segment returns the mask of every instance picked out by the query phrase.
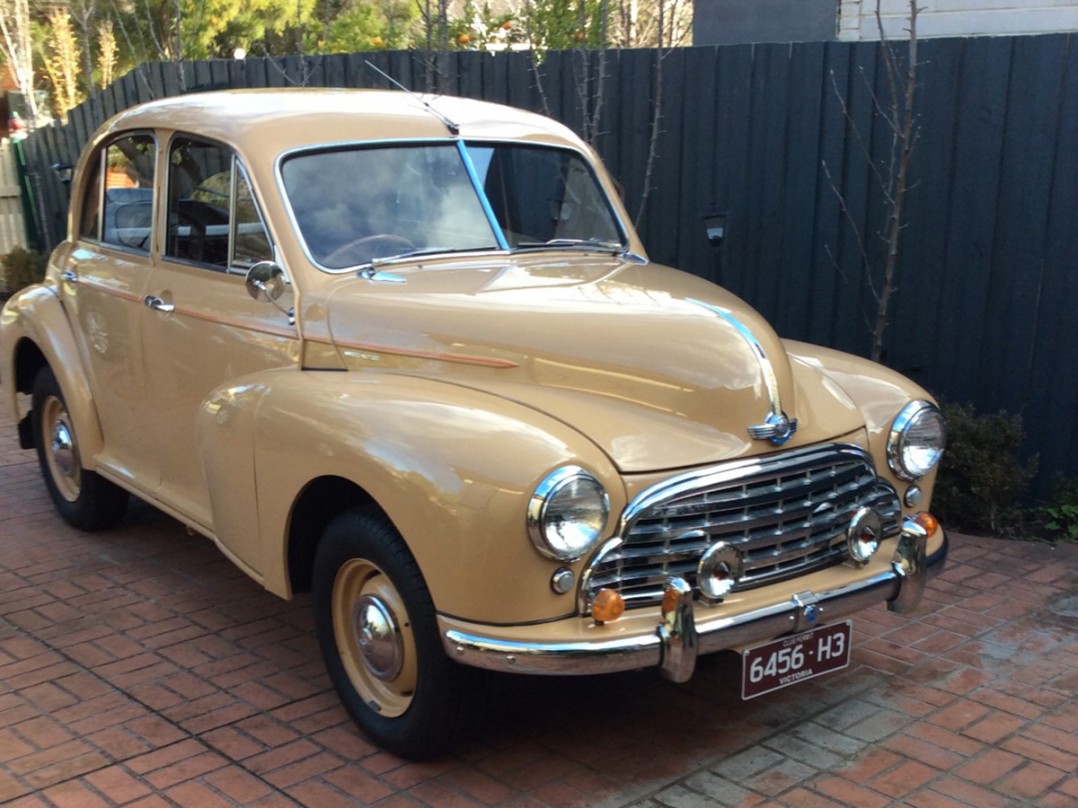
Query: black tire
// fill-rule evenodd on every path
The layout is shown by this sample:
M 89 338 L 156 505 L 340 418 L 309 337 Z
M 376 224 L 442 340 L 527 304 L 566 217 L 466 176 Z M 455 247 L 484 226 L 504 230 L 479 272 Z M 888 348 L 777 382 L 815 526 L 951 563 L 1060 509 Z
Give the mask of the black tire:
M 460 740 L 470 708 L 471 689 L 465 669 L 446 655 L 440 640 L 432 600 L 420 570 L 400 535 L 380 512 L 372 508 L 360 508 L 343 513 L 328 525 L 317 551 L 313 573 L 312 594 L 316 631 L 329 675 L 343 705 L 361 730 L 374 742 L 397 755 L 414 760 L 429 759 L 449 750 Z M 360 635 L 366 638 L 365 650 L 361 649 Z
M 73 527 L 89 531 L 115 526 L 123 518 L 129 493 L 82 466 L 77 436 L 60 387 L 50 367 L 43 367 L 36 376 L 32 392 L 32 418 L 33 434 L 41 469 L 48 492 L 58 512 Z

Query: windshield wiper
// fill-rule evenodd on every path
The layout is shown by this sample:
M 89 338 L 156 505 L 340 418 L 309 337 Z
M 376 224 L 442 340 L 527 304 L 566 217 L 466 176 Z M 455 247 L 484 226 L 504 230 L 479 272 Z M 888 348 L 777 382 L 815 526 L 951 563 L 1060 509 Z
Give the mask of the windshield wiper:
M 452 248 L 439 246 L 418 248 L 384 256 L 377 256 L 363 264 L 357 265 L 361 274 L 383 265 L 412 258 L 430 255 L 485 251 L 496 249 L 496 246 L 485 245 L 476 247 L 458 248 Z
M 513 250 L 531 250 L 548 248 L 559 249 L 573 249 L 609 251 L 619 255 L 627 250 L 627 246 L 617 242 L 594 239 L 560 238 L 554 238 L 543 242 L 522 242 L 513 246 Z

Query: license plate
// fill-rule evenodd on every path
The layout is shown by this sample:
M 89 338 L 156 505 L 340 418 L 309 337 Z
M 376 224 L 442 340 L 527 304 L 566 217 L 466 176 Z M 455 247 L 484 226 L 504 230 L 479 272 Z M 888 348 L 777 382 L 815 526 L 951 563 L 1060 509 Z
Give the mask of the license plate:
M 745 649 L 742 653 L 742 699 L 749 699 L 849 666 L 851 639 L 851 622 L 845 622 L 819 627 L 803 633 Z

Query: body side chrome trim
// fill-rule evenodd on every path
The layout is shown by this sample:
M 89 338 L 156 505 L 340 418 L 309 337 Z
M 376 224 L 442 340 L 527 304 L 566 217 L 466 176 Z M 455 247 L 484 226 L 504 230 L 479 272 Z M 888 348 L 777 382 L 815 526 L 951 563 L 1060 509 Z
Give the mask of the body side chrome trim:
M 505 360 L 469 355 L 431 352 L 409 349 L 402 349 L 379 345 L 347 341 L 335 341 L 318 338 L 309 338 L 309 342 L 324 345 L 338 349 L 352 349 L 365 352 L 415 358 L 483 366 L 499 369 L 506 369 L 517 368 L 519 364 L 510 360 Z

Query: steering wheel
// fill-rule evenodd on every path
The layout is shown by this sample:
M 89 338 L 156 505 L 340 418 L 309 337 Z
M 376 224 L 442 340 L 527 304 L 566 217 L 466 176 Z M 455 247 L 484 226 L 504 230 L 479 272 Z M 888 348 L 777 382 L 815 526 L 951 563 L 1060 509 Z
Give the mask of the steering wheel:
M 410 240 L 402 236 L 389 233 L 380 233 L 359 238 L 345 244 L 325 256 L 322 263 L 331 268 L 341 268 L 369 263 L 375 258 L 386 257 L 408 252 L 416 249 L 416 245 Z

